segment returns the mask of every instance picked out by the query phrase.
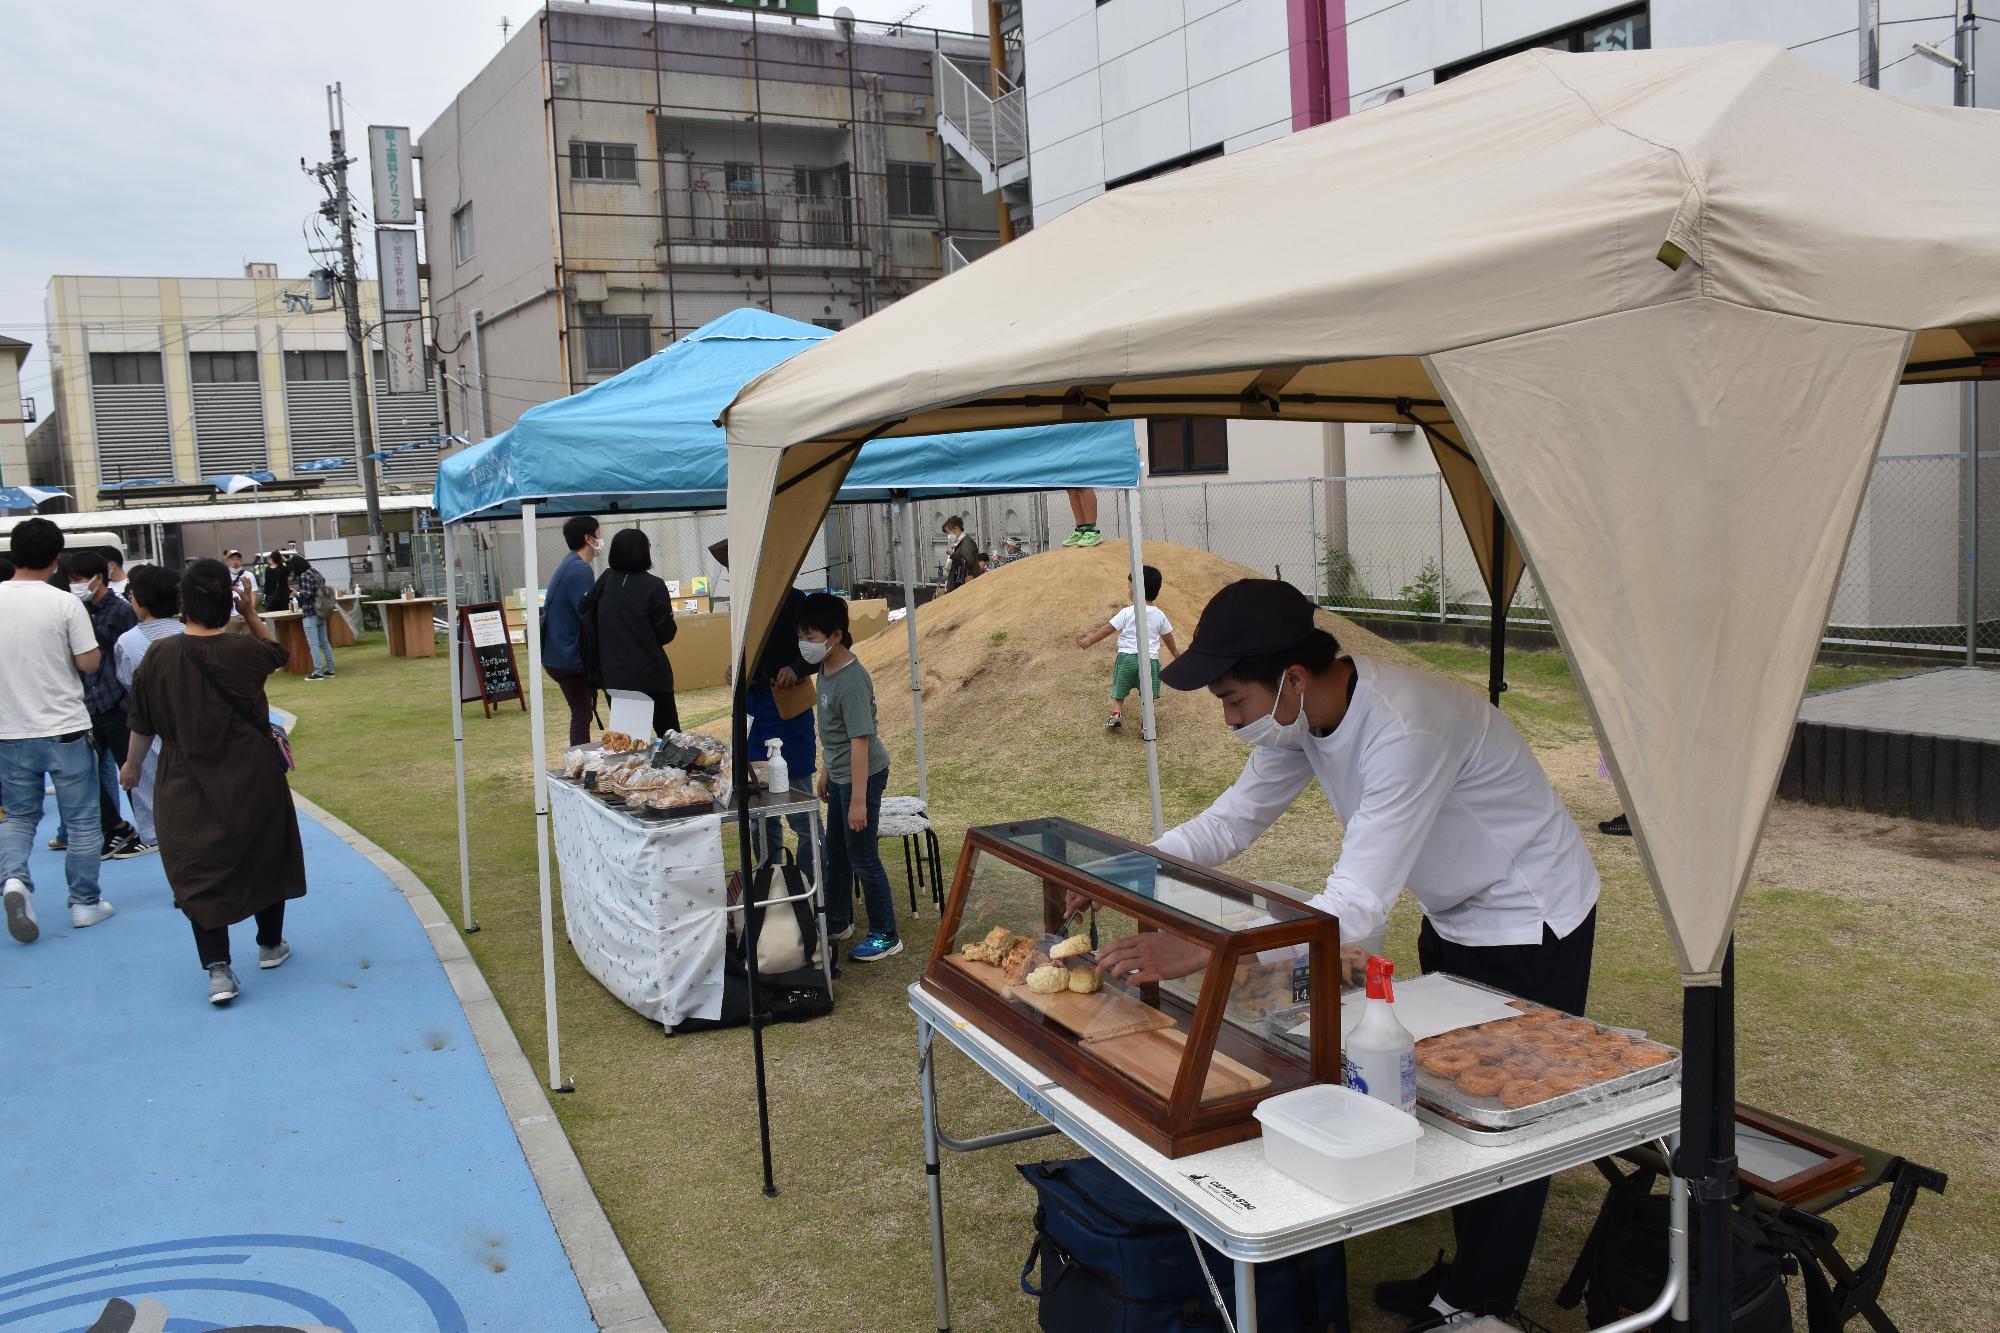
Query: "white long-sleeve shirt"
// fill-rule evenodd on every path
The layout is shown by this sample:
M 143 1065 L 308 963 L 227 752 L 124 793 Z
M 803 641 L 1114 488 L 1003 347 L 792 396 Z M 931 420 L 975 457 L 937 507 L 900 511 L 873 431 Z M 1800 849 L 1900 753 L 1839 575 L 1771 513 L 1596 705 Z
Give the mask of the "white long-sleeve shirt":
M 1316 777 L 1345 830 L 1339 858 L 1313 906 L 1341 918 L 1343 938 L 1358 939 L 1378 931 L 1402 888 L 1409 887 L 1440 936 L 1455 943 L 1479 946 L 1539 944 L 1545 924 L 1561 939 L 1581 924 L 1597 902 L 1600 880 L 1576 826 L 1523 739 L 1499 711 L 1469 689 L 1430 673 L 1356 657 L 1357 685 L 1343 720 L 1329 736 L 1306 735 L 1304 750 L 1256 748 L 1239 778 L 1207 810 L 1156 840 L 1159 850 L 1206 866 L 1219 866 L 1247 849 Z

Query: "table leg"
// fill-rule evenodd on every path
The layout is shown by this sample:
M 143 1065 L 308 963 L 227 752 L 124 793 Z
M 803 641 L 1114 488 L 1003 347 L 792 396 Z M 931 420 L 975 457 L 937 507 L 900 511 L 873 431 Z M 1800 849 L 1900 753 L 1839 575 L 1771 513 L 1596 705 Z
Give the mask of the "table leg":
M 940 1333 L 950 1333 L 950 1309 L 942 1208 L 940 1151 L 932 1045 L 934 1034 L 930 1024 L 920 1016 L 917 1020 L 920 1051 L 920 1080 L 927 1194 L 933 1273 L 936 1325 Z
M 821 943 L 822 968 L 829 995 L 832 993 L 834 944 L 827 936 L 825 880 L 824 866 L 821 856 L 821 820 L 817 806 L 809 817 L 811 864 L 811 881 L 814 887 L 813 902 L 817 920 L 818 936 Z
M 1239 1260 L 1234 1262 L 1236 1295 L 1236 1313 L 1235 1322 L 1237 1333 L 1256 1333 L 1258 1326 L 1258 1316 L 1255 1280 L 1256 1264 Z

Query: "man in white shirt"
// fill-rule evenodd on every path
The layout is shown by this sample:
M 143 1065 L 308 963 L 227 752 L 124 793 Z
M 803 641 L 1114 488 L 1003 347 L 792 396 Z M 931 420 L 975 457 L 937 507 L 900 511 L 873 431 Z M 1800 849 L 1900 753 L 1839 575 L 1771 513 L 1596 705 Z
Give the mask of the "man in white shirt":
M 32 904 L 29 856 L 43 809 L 45 785 L 52 779 L 69 845 L 65 862 L 72 927 L 85 928 L 112 916 L 113 906 L 101 899 L 98 880 L 102 848 L 97 755 L 80 675 L 98 669 L 102 656 L 89 615 L 79 597 L 48 582 L 64 546 L 63 533 L 46 519 L 32 518 L 17 525 L 8 536 L 15 576 L 0 585 L 0 641 L 8 645 L 7 669 L 0 671 L 0 803 L 10 816 L 0 824 L 0 901 L 11 937 L 24 944 L 38 939 L 39 929 Z
M 245 566 L 242 552 L 233 549 L 226 552 L 225 561 L 231 573 L 231 618 L 227 628 L 230 632 L 249 633 L 249 627 L 234 605 L 239 589 L 249 588 L 254 595 L 257 586 L 254 572 Z
M 1208 689 L 1222 704 L 1223 721 L 1253 749 L 1241 776 L 1207 810 L 1156 840 L 1158 850 L 1201 865 L 1218 866 L 1246 850 L 1316 778 L 1345 828 L 1340 855 L 1313 907 L 1339 917 L 1344 940 L 1376 935 L 1405 886 L 1425 909 L 1418 954 L 1424 972 L 1450 972 L 1576 1014 L 1587 999 L 1599 879 L 1579 831 L 1521 737 L 1500 712 L 1471 690 L 1426 671 L 1341 655 L 1336 639 L 1314 625 L 1314 607 L 1302 593 L 1278 580 L 1245 579 L 1225 588 L 1206 606 L 1191 644 L 1162 675 L 1179 690 Z M 1431 1328 L 1460 1310 L 1511 1314 L 1532 1253 L 1548 1185 L 1545 1179 L 1455 1208 L 1456 1262 L 1412 1282 L 1382 1284 L 1377 1300 Z M 1102 948 L 1099 969 L 1140 983 L 1185 974 L 1205 963 L 1205 952 L 1164 932 L 1144 932 Z

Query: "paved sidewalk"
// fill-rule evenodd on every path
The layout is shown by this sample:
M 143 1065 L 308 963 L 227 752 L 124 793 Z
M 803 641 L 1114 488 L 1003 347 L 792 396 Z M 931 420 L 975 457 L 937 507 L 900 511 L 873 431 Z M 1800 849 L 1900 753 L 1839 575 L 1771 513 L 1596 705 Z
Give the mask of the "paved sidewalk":
M 158 857 L 105 864 L 104 891 L 118 915 L 84 931 L 68 926 L 59 854 L 39 850 L 33 864 L 42 939 L 25 947 L 0 934 L 0 1213 L 0 1329 L 32 1333 L 88 1329 L 111 1297 L 162 1304 L 172 1333 L 253 1325 L 351 1330 L 589 1330 L 597 1325 L 460 1002 L 401 886 L 341 837 L 301 815 L 311 894 L 289 906 L 286 931 L 296 953 L 280 970 L 260 971 L 250 922 L 231 932 L 243 994 L 229 1007 L 211 1007 L 186 920 L 172 905 Z M 577 1227 L 579 1174 L 552 1192 Z M 601 1233 L 589 1266 L 606 1269 L 601 1215 L 584 1187 L 581 1202 Z
M 1939 669 L 1832 690 L 1807 697 L 1800 710 L 1800 721 L 1836 726 L 2000 742 L 2000 669 L 1959 667 Z

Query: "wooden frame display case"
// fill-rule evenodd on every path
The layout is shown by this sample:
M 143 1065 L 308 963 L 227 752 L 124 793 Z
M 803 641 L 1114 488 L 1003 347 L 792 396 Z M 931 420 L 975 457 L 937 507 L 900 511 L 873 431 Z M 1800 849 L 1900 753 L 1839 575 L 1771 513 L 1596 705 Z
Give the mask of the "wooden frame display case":
M 922 985 L 985 1032 L 1159 1152 L 1175 1158 L 1259 1135 L 1253 1108 L 1268 1097 L 1316 1082 L 1340 1082 L 1338 920 L 1242 881 L 1064 819 L 1047 818 L 969 829 Z M 1103 974 L 1099 950 L 1117 940 L 1155 932 L 1163 938 L 1138 944 L 1172 961 L 1159 980 L 1137 983 Z

